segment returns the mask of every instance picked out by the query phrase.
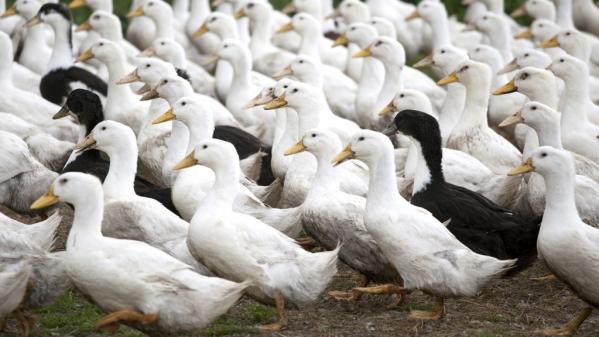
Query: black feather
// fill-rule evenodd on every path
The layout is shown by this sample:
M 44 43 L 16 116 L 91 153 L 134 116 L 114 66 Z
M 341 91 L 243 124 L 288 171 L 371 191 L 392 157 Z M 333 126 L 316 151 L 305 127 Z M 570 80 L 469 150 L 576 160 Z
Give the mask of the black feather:
M 59 68 L 52 70 L 42 77 L 40 84 L 40 94 L 47 100 L 56 104 L 62 104 L 63 100 L 68 96 L 72 89 L 71 83 L 76 82 L 80 82 L 84 84 L 90 89 L 96 91 L 104 96 L 107 96 L 107 84 L 101 79 L 87 70 L 74 66 L 67 68 Z

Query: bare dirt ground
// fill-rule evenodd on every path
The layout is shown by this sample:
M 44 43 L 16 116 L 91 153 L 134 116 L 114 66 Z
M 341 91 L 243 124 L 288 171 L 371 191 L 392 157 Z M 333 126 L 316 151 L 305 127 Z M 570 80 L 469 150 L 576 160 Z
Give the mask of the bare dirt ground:
M 255 328 L 260 324 L 265 324 L 274 319 L 274 309 L 260 305 L 249 299 L 244 299 L 226 315 L 208 328 L 185 336 L 254 336 L 277 337 L 370 337 L 397 336 L 448 337 L 489 337 L 498 336 L 507 337 L 536 336 L 535 330 L 548 327 L 557 327 L 572 318 L 576 312 L 586 306 L 565 285 L 558 281 L 540 283 L 529 279 L 549 274 L 541 261 L 537 261 L 532 267 L 511 278 L 492 281 L 482 294 L 474 298 L 451 299 L 446 302 L 446 315 L 441 321 L 429 322 L 416 321 L 408 319 L 409 309 L 429 309 L 433 300 L 420 292 L 411 293 L 402 305 L 392 310 L 384 308 L 392 299 L 367 296 L 356 302 L 338 302 L 323 295 L 319 301 L 310 307 L 288 310 L 289 326 L 279 333 L 262 334 Z M 90 306 L 76 294 L 72 302 L 66 302 L 67 307 L 59 306 L 56 313 L 48 311 L 36 312 L 41 322 L 33 333 L 32 337 L 78 336 L 108 337 L 93 331 L 93 323 L 99 314 L 91 307 L 92 315 L 82 317 L 76 316 L 77 321 L 74 327 L 65 322 L 49 324 L 51 314 L 69 316 L 71 311 L 81 310 Z M 347 267 L 340 264 L 340 271 L 330 288 L 335 290 L 350 289 L 358 276 Z M 599 313 L 595 312 L 580 328 L 575 336 L 584 337 L 599 336 Z M 61 206 L 61 214 L 65 215 L 59 241 L 64 243 L 71 218 L 69 208 Z M 27 223 L 36 222 L 35 218 L 19 215 L 0 206 L 1 212 Z M 115 335 L 125 337 L 142 336 L 137 332 L 123 328 Z M 16 322 L 10 320 L 8 331 L 3 336 L 18 336 Z

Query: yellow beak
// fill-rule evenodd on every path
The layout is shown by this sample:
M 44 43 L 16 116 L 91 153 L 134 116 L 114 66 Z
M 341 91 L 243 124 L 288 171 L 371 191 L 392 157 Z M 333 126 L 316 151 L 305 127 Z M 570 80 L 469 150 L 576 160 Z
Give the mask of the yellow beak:
M 276 109 L 287 106 L 289 104 L 288 103 L 285 99 L 286 94 L 284 92 L 282 95 L 276 98 L 264 106 L 264 110 L 271 110 Z
M 141 95 L 145 94 L 146 93 L 151 90 L 151 86 L 146 83 L 141 88 L 137 90 L 136 94 Z
M 61 109 L 51 118 L 54 119 L 54 120 L 66 117 L 70 115 L 71 113 L 69 109 L 66 104 L 65 105 L 61 107 Z
M 522 32 L 518 33 L 515 36 L 514 34 L 514 39 L 529 39 L 533 37 L 533 34 L 531 29 L 530 28 Z
M 156 86 L 147 92 L 145 94 L 140 100 L 143 101 L 154 99 L 159 97 L 159 93 L 157 91 L 157 86 Z
M 195 159 L 195 151 L 193 151 L 173 167 L 173 170 L 179 170 L 190 167 L 195 165 L 199 162 Z
M 293 23 L 292 22 L 288 22 L 277 30 L 276 33 L 283 33 L 291 31 L 294 29 Z
M 118 81 L 115 83 L 118 85 L 126 84 L 134 82 L 141 81 L 140 77 L 138 76 L 137 69 L 127 75 L 122 78 Z
M 93 133 L 90 133 L 79 143 L 73 148 L 78 152 L 82 152 L 89 149 L 93 148 L 96 144 L 96 140 L 94 138 Z
M 285 156 L 296 154 L 304 151 L 306 148 L 303 142 L 303 139 L 302 139 L 286 150 L 284 153 Z
M 519 89 L 518 88 L 515 84 L 515 80 L 513 79 L 501 87 L 497 89 L 493 92 L 493 95 L 500 95 L 512 93 L 517 91 Z
M 334 42 L 331 47 L 333 48 L 339 46 L 344 46 L 348 44 L 348 42 L 349 42 L 345 33 L 344 33 L 338 37 Z
M 45 194 L 36 200 L 30 207 L 32 209 L 39 209 L 47 207 L 55 204 L 59 202 L 59 201 L 58 197 L 54 194 L 54 190 L 53 186 L 50 186 Z
M 68 6 L 70 10 L 71 9 L 74 9 L 85 6 L 86 4 L 86 0 L 74 0 L 70 2 Z
M 452 72 L 452 73 L 446 76 L 438 81 L 437 84 L 442 86 L 445 85 L 456 82 L 459 82 L 456 72 Z
M 91 49 L 91 48 L 88 49 L 83 52 L 83 53 L 78 56 L 75 62 L 83 62 L 91 59 L 94 58 L 94 55 Z
M 527 13 L 525 5 L 522 5 L 519 7 L 511 13 L 511 17 L 514 18 L 520 17 L 525 15 Z
M 289 2 L 282 10 L 284 14 L 288 14 L 288 15 L 292 13 L 297 12 L 297 9 L 293 2 Z
M 92 27 L 89 21 L 89 20 L 83 23 L 76 28 L 75 31 L 76 32 L 86 31 L 92 29 Z
M 405 21 L 410 21 L 417 18 L 421 17 L 420 12 L 419 14 L 418 10 L 414 10 L 412 13 L 405 18 Z
M 371 52 L 371 46 L 368 47 L 357 52 L 352 55 L 352 58 L 359 58 L 368 57 L 372 55 Z
M 28 28 L 30 28 L 38 24 L 42 23 L 42 21 L 38 14 L 26 22 L 25 26 Z
M 153 125 L 177 119 L 174 113 L 173 112 L 173 108 L 171 107 L 170 109 L 163 114 L 152 121 L 152 123 Z
M 353 151 L 351 147 L 351 144 L 348 144 L 332 161 L 333 166 L 336 166 L 347 160 L 352 159 L 355 157 L 355 153 Z
M 414 68 L 422 68 L 430 65 L 433 64 L 433 56 L 432 54 L 425 57 L 413 65 Z
M 16 4 L 14 4 L 8 8 L 0 17 L 3 18 L 18 14 L 17 13 L 17 11 Z
M 499 124 L 499 127 L 504 128 L 502 127 L 506 127 L 520 123 L 524 121 L 521 110 L 519 111 L 513 115 L 508 117 Z
M 506 174 L 509 176 L 514 176 L 534 171 L 535 169 L 534 164 L 533 166 L 532 158 L 529 158 L 521 165 L 511 170 Z
M 127 14 L 127 18 L 132 18 L 136 17 L 143 16 L 145 13 L 142 6 L 140 6 L 131 11 Z
M 381 117 L 382 117 L 391 113 L 395 111 L 395 109 L 394 100 L 392 100 L 387 106 L 380 111 L 378 115 Z
M 243 109 L 248 109 L 269 103 L 273 101 L 273 98 L 269 95 L 263 95 L 263 93 L 259 93 L 259 94 L 247 103 L 244 105 Z
M 246 16 L 245 10 L 242 8 L 235 12 L 234 17 L 237 21 L 238 20 Z
M 539 48 L 548 48 L 559 47 L 559 42 L 556 35 L 550 39 L 538 45 Z
M 294 73 L 291 67 L 291 64 L 280 71 L 273 75 L 273 77 L 275 80 L 279 80 L 286 76 L 293 75 Z
M 210 31 L 206 24 L 205 23 L 201 25 L 200 28 L 193 33 L 192 36 L 197 38 L 198 37 L 199 37 Z
M 155 49 L 152 47 L 148 47 L 139 54 L 140 57 L 151 57 L 155 55 Z

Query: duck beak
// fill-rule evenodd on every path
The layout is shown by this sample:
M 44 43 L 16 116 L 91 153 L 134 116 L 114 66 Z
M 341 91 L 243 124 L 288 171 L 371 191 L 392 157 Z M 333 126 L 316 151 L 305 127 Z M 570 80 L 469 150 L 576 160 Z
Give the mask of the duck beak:
M 368 57 L 372 55 L 371 52 L 371 46 L 368 46 L 368 47 L 357 52 L 352 55 L 352 58 L 359 58 Z
M 74 9 L 85 6 L 86 4 L 86 0 L 74 0 L 70 2 L 68 6 L 69 9 Z
M 263 106 L 264 110 L 271 110 L 280 108 L 284 107 L 288 105 L 288 103 L 285 99 L 286 94 L 284 92 L 281 96 L 277 97 L 273 100 L 265 105 Z
M 92 48 L 90 48 L 86 50 L 81 54 L 79 55 L 75 61 L 76 63 L 81 62 L 83 62 L 91 59 L 94 58 L 94 55 L 91 49 Z
M 336 9 L 324 18 L 326 19 L 324 20 L 333 19 L 341 16 L 340 12 Z
M 69 108 L 68 108 L 65 103 L 61 108 L 52 118 L 54 120 L 66 117 L 70 115 L 71 113 Z
M 355 154 L 352 149 L 350 144 L 348 144 L 332 161 L 333 166 L 336 166 L 342 163 L 347 160 L 349 160 L 355 158 Z
M 145 94 L 146 93 L 151 90 L 151 86 L 149 84 L 145 83 L 141 88 L 137 90 L 136 94 L 141 95 Z
M 208 66 L 219 61 L 220 60 L 220 56 L 216 55 L 212 55 L 201 64 L 203 66 Z
M 119 85 L 131 83 L 141 81 L 140 77 L 138 76 L 137 69 L 136 69 L 116 82 L 117 85 Z
M 550 39 L 538 45 L 539 48 L 548 48 L 559 47 L 560 45 L 560 44 L 557 38 L 557 35 Z
M 535 168 L 532 161 L 532 158 L 528 158 L 523 164 L 511 170 L 506 174 L 509 176 L 514 176 L 519 175 L 530 172 L 535 171 Z
M 335 40 L 331 47 L 332 48 L 339 46 L 346 46 L 349 42 L 345 33 L 343 33 Z
M 533 37 L 533 34 L 531 29 L 529 28 L 526 30 L 521 32 L 514 35 L 514 39 L 529 39 Z
M 297 12 L 297 9 L 293 2 L 294 1 L 291 1 L 284 7 L 282 11 L 283 13 L 288 15 L 293 13 Z
M 271 96 L 263 96 L 261 92 L 259 94 L 243 106 L 243 109 L 249 109 L 258 106 L 267 104 L 273 101 L 275 99 Z
M 433 63 L 433 56 L 432 54 L 425 57 L 412 66 L 415 68 L 421 68 L 432 65 Z
M 277 30 L 276 33 L 283 33 L 288 32 L 294 30 L 294 27 L 292 22 L 288 22 Z
M 394 100 L 392 99 L 390 103 L 381 110 L 378 115 L 381 117 L 385 116 L 395 111 L 395 109 Z
M 387 136 L 391 136 L 397 133 L 398 131 L 397 127 L 394 122 L 391 123 L 381 132 Z
M 145 95 L 139 100 L 144 101 L 151 100 L 160 97 L 158 92 L 157 91 L 157 86 L 153 87 L 155 88 L 151 88 L 147 93 L 146 91 Z
M 170 109 L 163 114 L 152 121 L 152 123 L 153 125 L 177 119 L 174 113 L 173 112 L 173 108 L 171 107 Z
M 234 15 L 234 18 L 237 20 L 242 19 L 240 18 L 246 17 L 246 14 L 244 9 L 242 8 L 238 10 L 237 10 Z
M 285 156 L 296 154 L 301 152 L 305 151 L 306 148 L 303 142 L 303 139 L 302 139 L 286 150 L 284 153 Z
M 420 12 L 419 14 L 418 10 L 414 10 L 413 12 L 406 17 L 405 16 L 405 21 L 410 21 L 414 19 L 419 18 L 421 17 Z
M 212 6 L 215 7 L 219 6 L 225 3 L 225 0 L 215 0 L 212 2 Z
M 527 11 L 526 10 L 525 5 L 522 5 L 519 7 L 510 14 L 512 18 L 517 18 L 526 15 Z
M 497 75 L 501 75 L 512 72 L 513 71 L 518 69 L 519 67 L 518 63 L 517 65 L 517 60 L 515 57 L 511 62 L 506 65 L 497 72 Z
M 286 76 L 289 76 L 294 74 L 293 69 L 292 71 L 291 64 L 280 71 L 273 75 L 273 77 L 275 80 L 279 80 Z
M 493 95 L 500 95 L 512 93 L 517 91 L 519 89 L 518 88 L 515 84 L 515 80 L 513 79 L 501 87 L 497 89 L 493 92 Z
M 17 14 L 17 11 L 16 4 L 14 4 L 8 8 L 0 17 L 3 18 L 15 15 Z
M 80 25 L 75 29 L 75 32 L 87 31 L 91 29 L 92 29 L 92 27 L 88 19 L 87 21 L 86 21 Z
M 459 82 L 459 80 L 456 72 L 453 72 L 441 79 L 436 83 L 441 86 L 443 86 L 452 83 Z
M 524 121 L 524 119 L 522 116 L 522 111 L 520 110 L 513 115 L 508 117 L 499 124 L 499 127 L 502 128 L 506 127 L 520 123 Z
M 145 15 L 145 14 L 144 10 L 142 6 L 140 6 L 131 11 L 127 14 L 127 18 L 132 18 L 141 16 Z
M 42 23 L 42 21 L 38 14 L 26 22 L 25 26 L 28 28 L 30 28 L 38 24 Z
M 45 194 L 36 200 L 30 207 L 30 209 L 41 209 L 55 204 L 59 202 L 59 201 L 58 197 L 54 194 L 54 190 L 53 186 L 50 186 Z
M 94 138 L 93 133 L 90 133 L 79 143 L 74 147 L 77 153 L 86 151 L 87 150 L 92 149 L 94 148 L 96 144 L 96 140 Z
M 148 47 L 139 54 L 139 57 L 151 57 L 155 55 L 155 49 L 152 47 Z
M 173 170 L 179 170 L 193 166 L 198 164 L 198 162 L 195 158 L 195 151 L 193 151 L 173 167 Z
M 197 38 L 201 36 L 210 31 L 206 24 L 204 23 L 191 35 L 196 38 Z

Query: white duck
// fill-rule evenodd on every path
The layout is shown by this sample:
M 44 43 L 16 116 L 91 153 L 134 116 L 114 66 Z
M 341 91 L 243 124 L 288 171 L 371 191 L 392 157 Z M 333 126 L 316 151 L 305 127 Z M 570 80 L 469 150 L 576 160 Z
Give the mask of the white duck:
M 188 47 L 190 43 L 187 37 L 179 30 L 174 27 L 176 23 L 173 12 L 173 8 L 166 2 L 159 0 L 146 0 L 133 10 L 128 13 L 127 18 L 136 18 L 141 16 L 145 16 L 151 19 L 156 29 L 151 41 L 157 38 L 172 38 L 185 47 Z M 148 47 L 140 48 L 141 49 L 145 49 Z
M 523 16 L 527 14 L 531 16 L 535 19 L 545 19 L 549 20 L 554 21 L 556 16 L 556 9 L 554 3 L 550 0 L 527 0 L 519 7 L 511 13 L 511 17 L 515 18 Z
M 105 237 L 102 233 L 105 213 L 101 182 L 91 175 L 73 172 L 62 175 L 53 182 L 48 191 L 33 204 L 31 208 L 41 208 L 61 201 L 71 203 L 75 209 L 73 224 L 67 240 L 66 254 L 63 259 L 69 277 L 76 287 L 86 295 L 107 314 L 95 325 L 99 328 L 117 328 L 121 323 L 131 325 L 139 329 L 150 333 L 160 331 L 170 333 L 174 331 L 187 331 L 205 326 L 228 310 L 243 294 L 249 282 L 237 283 L 218 278 L 202 276 L 194 271 L 190 266 L 143 242 Z
M 236 181 L 240 179 L 239 159 L 232 144 L 217 140 L 207 140 L 201 142 L 189 156 L 176 167 L 183 168 L 196 164 L 205 165 L 214 171 L 216 177 L 215 184 L 192 220 L 188 239 L 188 243 L 195 257 L 209 266 L 217 275 L 235 280 L 251 280 L 254 285 L 247 290 L 249 294 L 267 303 L 276 303 L 278 318 L 276 323 L 262 326 L 262 330 L 277 331 L 286 326 L 287 318 L 284 310 L 285 302 L 301 305 L 313 302 L 327 286 L 337 271 L 336 265 L 339 248 L 329 252 L 311 253 L 304 250 L 291 239 L 280 232 L 252 217 L 234 212 L 232 207 L 236 192 Z

